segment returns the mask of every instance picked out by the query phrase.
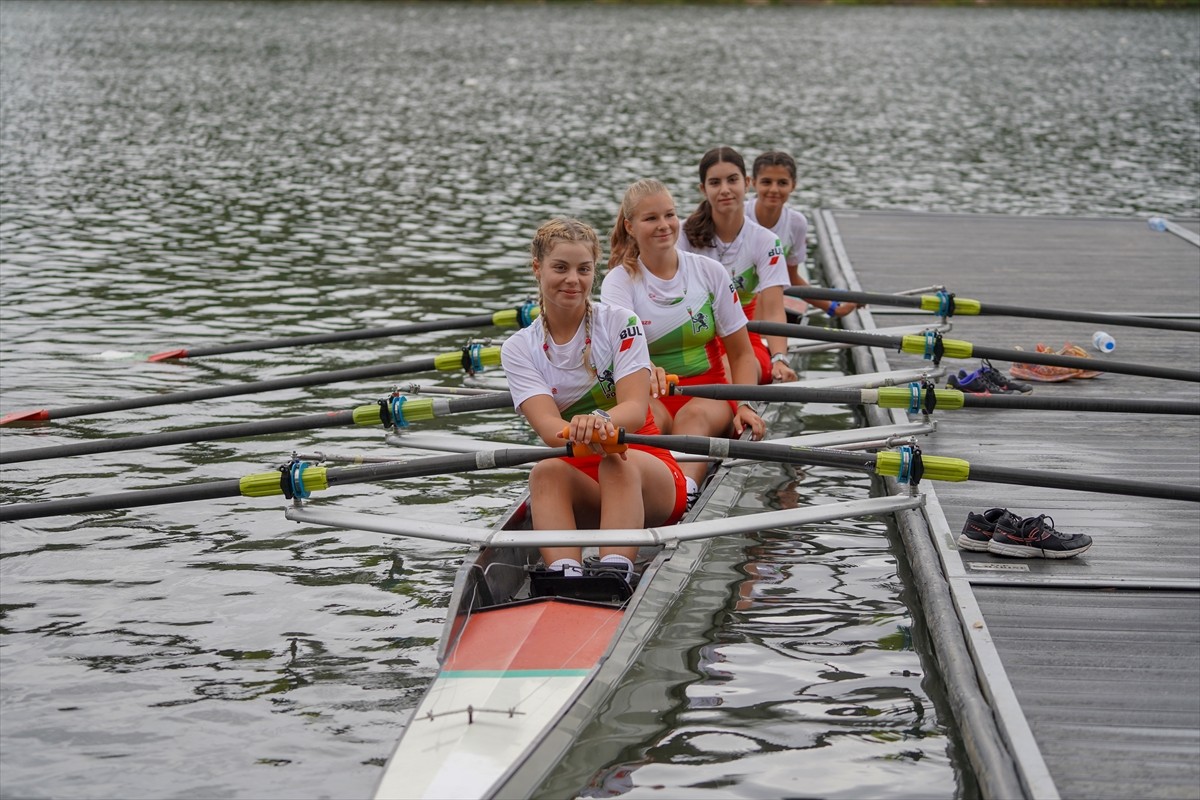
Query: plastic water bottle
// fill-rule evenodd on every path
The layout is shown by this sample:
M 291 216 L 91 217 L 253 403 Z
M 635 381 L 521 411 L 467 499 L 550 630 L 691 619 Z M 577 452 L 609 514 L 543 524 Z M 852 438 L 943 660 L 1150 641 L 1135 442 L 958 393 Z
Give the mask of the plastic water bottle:
M 1098 331 L 1093 334 L 1092 341 L 1093 347 L 1097 350 L 1104 353 L 1112 352 L 1115 348 L 1115 340 L 1111 335 L 1103 331 Z
M 1159 232 L 1167 231 L 1167 225 L 1165 220 L 1160 217 L 1150 217 L 1147 222 L 1150 229 Z

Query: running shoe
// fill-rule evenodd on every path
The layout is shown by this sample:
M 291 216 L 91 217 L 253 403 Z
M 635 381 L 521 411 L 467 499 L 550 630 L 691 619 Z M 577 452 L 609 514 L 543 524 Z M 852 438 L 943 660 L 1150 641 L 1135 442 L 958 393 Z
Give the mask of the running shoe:
M 987 552 L 998 523 L 1002 521 L 1010 528 L 1014 528 L 1020 525 L 1022 519 L 1005 508 L 992 508 L 980 514 L 969 512 L 957 544 L 960 549 L 981 552 Z
M 981 363 L 979 371 L 987 382 L 991 383 L 1001 393 L 1011 393 L 1016 392 L 1027 394 L 1032 392 L 1033 388 L 1030 384 L 1014 380 L 1003 372 L 993 367 L 990 361 L 985 359 Z
M 990 394 L 994 391 L 998 393 L 1001 391 L 985 377 L 981 369 L 968 373 L 960 368 L 957 375 L 951 375 L 947 381 L 948 387 L 959 390 L 965 393 L 978 394 Z
M 1014 527 L 1002 521 L 997 523 L 987 550 L 993 554 L 1026 558 L 1041 558 L 1060 559 L 1074 557 L 1088 550 L 1092 543 L 1092 538 L 1084 534 L 1070 534 L 1059 532 L 1054 528 L 1052 516 L 1044 514 L 1024 519 Z

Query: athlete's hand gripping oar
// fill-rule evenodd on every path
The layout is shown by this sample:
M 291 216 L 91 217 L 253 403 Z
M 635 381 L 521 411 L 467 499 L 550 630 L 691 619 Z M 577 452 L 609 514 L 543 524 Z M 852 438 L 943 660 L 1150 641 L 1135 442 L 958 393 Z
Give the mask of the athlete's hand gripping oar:
M 944 357 L 960 359 L 978 358 L 1004 362 L 1021 362 L 1194 382 L 1200 382 L 1200 371 L 1054 354 L 974 345 L 967 341 L 943 338 L 939 333 L 931 332 L 926 335 L 886 336 L 857 331 L 793 325 L 751 320 L 747 329 L 761 334 L 784 336 L 894 349 L 900 352 L 924 356 L 937 364 Z
M 807 286 L 795 286 L 785 289 L 785 294 L 810 299 L 841 301 L 916 308 L 942 316 L 992 315 L 1089 323 L 1181 331 L 1200 332 L 1200 321 L 1145 317 L 1134 315 L 1101 313 L 993 304 L 956 296 L 952 293 L 939 292 L 933 295 L 900 295 L 854 291 Z
M 912 413 L 931 413 L 936 409 L 995 408 L 1089 412 L 1167 414 L 1200 416 L 1200 401 L 1178 399 L 1087 398 L 1036 396 L 982 395 L 951 389 L 937 389 L 930 385 L 912 384 L 902 387 L 883 387 L 872 389 L 821 389 L 781 384 L 761 386 L 751 386 L 736 384 L 705 384 L 685 386 L 672 385 L 671 394 L 734 401 L 806 402 L 854 405 L 876 405 L 880 407 L 905 409 Z
M 148 361 L 159 361 L 288 347 L 388 337 L 405 334 L 412 334 L 493 326 L 498 327 L 527 327 L 539 313 L 538 307 L 530 302 L 523 306 L 470 317 L 436 320 L 385 327 L 367 328 L 287 338 L 269 339 L 205 347 L 173 349 L 149 356 Z
M 368 426 L 381 425 L 387 428 L 404 427 L 411 422 L 431 419 L 449 414 L 511 407 L 512 400 L 510 392 L 495 392 L 450 399 L 436 398 L 408 398 L 401 395 L 385 398 L 374 404 L 360 406 L 354 409 L 299 417 L 212 426 L 151 434 L 88 441 L 56 446 L 10 451 L 0 451 L 0 464 L 5 464 L 176 445 L 352 425 Z
M 23 421 L 41 421 L 201 400 L 336 383 L 345 381 L 369 379 L 436 370 L 447 371 L 461 368 L 469 372 L 479 371 L 485 366 L 496 366 L 500 364 L 500 347 L 480 347 L 473 345 L 462 350 L 442 354 L 434 357 L 254 382 L 89 404 L 58 409 L 44 409 L 12 413 L 0 418 L 0 425 Z
M 875 454 L 846 452 L 716 438 L 668 435 L 652 436 L 629 434 L 622 430 L 617 438 L 620 442 L 658 447 L 675 451 L 724 459 L 730 457 L 861 470 L 914 483 L 922 479 L 958 482 L 969 480 L 1177 500 L 1200 502 L 1200 487 L 1194 487 L 1106 478 L 1098 476 L 985 466 L 950 457 L 924 455 L 916 448 L 902 448 L 898 451 Z
M 306 497 L 312 492 L 343 484 L 361 483 L 511 467 L 557 457 L 577 455 L 574 444 L 559 448 L 538 448 L 532 447 L 423 458 L 400 463 L 393 462 L 336 468 L 316 467 L 302 461 L 294 461 L 273 472 L 251 474 L 240 478 L 121 493 L 29 503 L 0 505 L 0 521 L 4 522 L 60 515 L 70 515 L 192 501 L 237 497 Z M 605 451 L 624 452 L 625 445 L 614 442 L 605 446 Z

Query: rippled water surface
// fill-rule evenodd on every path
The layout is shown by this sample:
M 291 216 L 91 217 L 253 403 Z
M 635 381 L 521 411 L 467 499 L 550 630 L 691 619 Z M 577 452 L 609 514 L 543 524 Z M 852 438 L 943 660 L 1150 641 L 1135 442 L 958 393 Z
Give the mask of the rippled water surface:
M 698 155 L 718 142 L 748 154 L 784 147 L 802 160 L 796 205 L 1032 214 L 1200 214 L 1200 17 L 1193 13 L 963 9 L 497 6 L 478 4 L 155 2 L 18 3 L 0 2 L 0 412 L 69 406 L 428 356 L 462 347 L 460 331 L 148 364 L 139 353 L 479 313 L 520 303 L 532 288 L 525 252 L 533 228 L 551 214 L 575 214 L 606 231 L 624 185 L 638 177 L 661 177 L 690 209 Z M 296 525 L 283 519 L 280 500 L 232 498 L 3 524 L 0 577 L 0 795 L 7 797 L 366 797 L 427 680 L 460 549 Z M 678 610 L 543 794 L 648 797 L 973 797 L 976 790 L 944 709 L 891 540 L 881 522 L 858 522 L 717 543 Z M 385 453 L 378 430 L 336 428 L 11 465 L 0 474 L 4 502 L 25 502 L 228 479 L 272 468 L 292 452 Z M 61 419 L 0 430 L 4 451 L 350 408 L 387 394 L 386 378 Z M 490 525 L 523 487 L 520 471 L 335 488 L 324 504 L 451 522 Z M 761 467 L 731 513 L 868 494 L 859 475 Z M 439 420 L 425 429 L 522 442 L 532 437 L 510 411 Z M 785 412 L 777 433 L 853 426 L 843 408 L 810 406 Z M 446 384 L 501 387 L 503 375 L 492 371 Z M 815 374 L 845 369 L 836 356 L 807 364 Z

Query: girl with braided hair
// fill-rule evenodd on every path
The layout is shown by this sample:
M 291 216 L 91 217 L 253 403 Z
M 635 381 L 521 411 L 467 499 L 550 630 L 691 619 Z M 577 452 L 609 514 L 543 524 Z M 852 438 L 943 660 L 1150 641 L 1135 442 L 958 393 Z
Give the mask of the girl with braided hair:
M 502 360 L 515 406 L 549 447 L 565 442 L 590 447 L 594 455 L 540 461 L 529 475 L 531 521 L 535 530 L 640 528 L 677 522 L 686 509 L 685 482 L 678 465 L 667 450 L 633 445 L 624 453 L 607 453 L 602 444 L 615 444 L 618 426 L 647 436 L 660 433 L 649 411 L 651 367 L 642 326 L 631 310 L 589 300 L 601 249 L 594 229 L 576 220 L 559 218 L 540 226 L 532 243 L 532 270 L 539 287 L 540 316 L 528 327 L 511 336 L 502 346 Z M 583 574 L 580 547 L 547 547 L 540 551 L 547 566 L 569 578 Z M 637 547 L 600 549 L 602 567 L 618 570 L 628 581 L 632 576 Z

